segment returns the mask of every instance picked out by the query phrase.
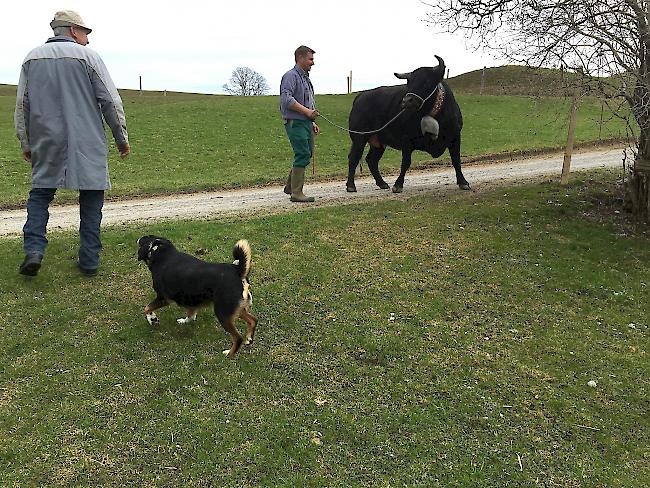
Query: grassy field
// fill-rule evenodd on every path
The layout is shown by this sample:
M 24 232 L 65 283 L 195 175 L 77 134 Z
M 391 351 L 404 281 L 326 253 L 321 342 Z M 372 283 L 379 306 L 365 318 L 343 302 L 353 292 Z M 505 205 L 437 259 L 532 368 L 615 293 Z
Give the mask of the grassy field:
M 122 162 L 112 146 L 110 169 L 113 189 L 108 196 L 114 198 L 153 194 L 196 191 L 278 183 L 286 177 L 292 154 L 278 112 L 278 98 L 273 96 L 248 98 L 207 95 L 145 93 L 142 97 L 136 92 L 123 92 L 133 153 Z M 459 95 L 465 123 L 463 131 L 463 156 L 469 158 L 487 154 L 562 147 L 566 140 L 568 102 L 561 98 L 539 98 L 520 96 L 495 96 Z M 3 175 L 0 185 L 0 208 L 21 206 L 27 197 L 31 177 L 28 165 L 22 161 L 13 126 L 15 88 L 0 86 L 0 170 Z M 317 140 L 317 178 L 343 178 L 347 173 L 348 135 L 321 119 L 322 134 Z M 606 120 L 601 128 L 601 105 L 593 100 L 586 100 L 580 108 L 576 139 L 580 142 L 624 136 L 624 128 L 619 121 Z M 321 95 L 316 98 L 320 110 L 339 125 L 346 126 L 353 95 Z M 385 173 L 393 172 L 399 167 L 400 153 L 390 149 L 381 162 Z M 415 164 L 431 161 L 427 154 L 419 153 L 414 158 Z M 76 198 L 76 193 L 61 192 L 57 197 L 61 201 Z M 450 164 L 446 154 L 438 163 Z
M 0 299 L 0 486 L 204 486 L 640 487 L 650 485 L 648 293 L 650 250 L 647 234 L 633 235 L 612 224 L 617 174 L 578 174 L 569 188 L 547 183 L 480 193 L 458 193 L 444 201 L 432 196 L 234 221 L 178 222 L 111 228 L 104 233 L 103 264 L 96 279 L 81 278 L 75 268 L 76 234 L 53 234 L 43 270 L 35 280 L 15 273 L 22 256 L 20 240 L 1 239 Z M 160 329 L 148 327 L 141 309 L 152 296 L 149 272 L 136 259 L 135 239 L 150 232 L 168 236 L 182 249 L 215 261 L 226 261 L 237 238 L 249 238 L 253 248 L 254 312 L 261 318 L 255 345 L 233 361 L 221 356 L 229 341 L 206 311 L 189 327 L 174 322 L 182 313 L 175 305 L 162 310 Z

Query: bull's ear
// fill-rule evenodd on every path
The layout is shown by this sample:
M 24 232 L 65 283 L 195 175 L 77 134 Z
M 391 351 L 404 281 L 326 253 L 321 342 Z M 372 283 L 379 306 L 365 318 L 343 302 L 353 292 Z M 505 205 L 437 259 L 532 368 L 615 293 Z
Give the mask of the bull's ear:
M 409 80 L 410 77 L 412 73 L 410 72 L 408 73 L 394 73 L 395 77 L 399 79 L 402 79 Z

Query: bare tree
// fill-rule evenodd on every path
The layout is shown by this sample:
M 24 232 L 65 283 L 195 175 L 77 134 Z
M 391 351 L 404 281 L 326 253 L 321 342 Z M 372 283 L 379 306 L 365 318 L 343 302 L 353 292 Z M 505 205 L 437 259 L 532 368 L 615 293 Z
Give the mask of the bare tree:
M 650 0 L 439 0 L 429 5 L 428 22 L 447 32 L 463 32 L 469 40 L 477 46 L 493 50 L 507 60 L 536 67 L 561 67 L 575 72 L 586 88 L 603 96 L 613 113 L 627 121 L 628 130 L 636 142 L 633 148 L 634 159 L 627 182 L 627 194 L 634 213 L 640 218 L 647 219 L 650 213 L 649 181 L 650 177 Z
M 256 96 L 268 94 L 269 86 L 266 80 L 262 75 L 248 67 L 237 67 L 232 73 L 231 77 L 228 83 L 223 85 L 223 89 L 229 94 L 243 96 Z

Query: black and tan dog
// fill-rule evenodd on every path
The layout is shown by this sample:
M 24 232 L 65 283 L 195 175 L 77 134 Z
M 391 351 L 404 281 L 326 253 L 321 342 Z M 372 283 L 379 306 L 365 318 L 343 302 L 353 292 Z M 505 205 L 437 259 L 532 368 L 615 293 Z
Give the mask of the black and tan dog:
M 196 320 L 197 309 L 212 305 L 216 316 L 223 327 L 232 337 L 232 347 L 223 353 L 233 358 L 243 343 L 248 345 L 253 342 L 257 320 L 250 312 L 252 296 L 248 280 L 251 264 L 251 251 L 247 240 L 238 240 L 233 249 L 234 264 L 210 263 L 178 251 L 169 239 L 147 234 L 138 240 L 138 260 L 144 260 L 151 271 L 156 298 L 144 308 L 146 319 L 152 325 L 159 325 L 159 320 L 154 311 L 173 302 L 187 309 L 187 317 L 178 319 L 178 323 L 184 324 Z M 248 323 L 245 340 L 234 324 L 239 317 Z

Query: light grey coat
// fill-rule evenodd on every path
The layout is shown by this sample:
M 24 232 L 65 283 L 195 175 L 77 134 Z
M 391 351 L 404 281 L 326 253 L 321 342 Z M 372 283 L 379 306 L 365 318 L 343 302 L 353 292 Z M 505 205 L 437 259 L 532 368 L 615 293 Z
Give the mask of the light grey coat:
M 23 62 L 18 88 L 14 121 L 17 135 L 23 152 L 31 152 L 32 164 L 32 188 L 64 188 L 88 190 L 104 190 L 110 188 L 107 157 L 108 147 L 102 116 L 110 128 L 117 145 L 129 142 L 122 100 L 102 60 L 96 52 L 75 42 L 70 38 L 57 35 L 29 53 Z

